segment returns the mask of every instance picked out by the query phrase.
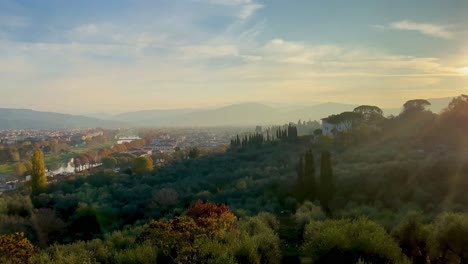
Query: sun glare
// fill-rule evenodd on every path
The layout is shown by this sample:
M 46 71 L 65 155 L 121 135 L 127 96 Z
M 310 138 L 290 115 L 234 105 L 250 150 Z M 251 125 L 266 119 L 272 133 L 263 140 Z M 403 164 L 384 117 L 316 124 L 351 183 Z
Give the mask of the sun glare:
M 461 73 L 462 73 L 466 75 L 468 75 L 468 66 L 464 66 L 466 67 L 463 67 L 460 69 Z

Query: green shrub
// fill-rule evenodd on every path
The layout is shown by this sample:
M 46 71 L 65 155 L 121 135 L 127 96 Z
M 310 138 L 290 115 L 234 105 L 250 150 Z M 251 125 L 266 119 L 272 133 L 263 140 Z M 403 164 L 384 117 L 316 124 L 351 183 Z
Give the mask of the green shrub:
M 399 263 L 405 260 L 400 248 L 388 233 L 379 225 L 365 218 L 361 218 L 356 220 L 338 220 L 314 221 L 307 225 L 305 229 L 303 251 L 306 256 L 311 257 L 314 263 L 355 263 L 360 259 L 365 262 L 380 263 Z

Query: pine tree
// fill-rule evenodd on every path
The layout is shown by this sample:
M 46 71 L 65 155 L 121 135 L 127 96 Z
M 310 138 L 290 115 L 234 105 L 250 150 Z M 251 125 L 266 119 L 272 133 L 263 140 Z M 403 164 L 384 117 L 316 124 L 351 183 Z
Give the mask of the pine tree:
M 321 156 L 320 179 L 320 202 L 322 207 L 324 211 L 328 214 L 330 213 L 330 204 L 333 197 L 334 187 L 332 168 L 331 160 L 331 156 L 329 151 L 323 151 Z
M 34 152 L 34 154 L 31 161 L 32 165 L 31 180 L 32 193 L 34 194 L 38 194 L 44 191 L 46 187 L 47 183 L 47 179 L 46 175 L 44 162 L 42 150 L 38 149 Z

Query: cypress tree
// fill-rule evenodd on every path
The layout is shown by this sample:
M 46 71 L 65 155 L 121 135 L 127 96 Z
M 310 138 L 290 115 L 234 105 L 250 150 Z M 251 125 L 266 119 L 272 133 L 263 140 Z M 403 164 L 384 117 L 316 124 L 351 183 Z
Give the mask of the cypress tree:
M 31 181 L 32 193 L 35 195 L 45 191 L 46 185 L 47 185 L 47 181 L 44 162 L 42 150 L 38 149 L 34 152 L 31 162 L 32 164 Z
M 297 175 L 296 190 L 296 195 L 299 201 L 303 201 L 305 197 L 304 192 L 305 172 L 304 164 L 304 160 L 302 156 L 299 159 L 299 161 L 296 170 Z
M 305 157 L 305 178 L 304 187 L 307 188 L 306 191 L 305 195 L 306 199 L 311 200 L 309 201 L 314 201 L 316 197 L 316 186 L 315 171 L 315 167 L 314 156 L 312 150 L 310 150 L 306 152 Z
M 320 179 L 320 203 L 324 211 L 329 215 L 331 211 L 330 208 L 330 204 L 333 197 L 334 187 L 332 168 L 331 160 L 331 156 L 329 151 L 323 151 L 321 156 Z

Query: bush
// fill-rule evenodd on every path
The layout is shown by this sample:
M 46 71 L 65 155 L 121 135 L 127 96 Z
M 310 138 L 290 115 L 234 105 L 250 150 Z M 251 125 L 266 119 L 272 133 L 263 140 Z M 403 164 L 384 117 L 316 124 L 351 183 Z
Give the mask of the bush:
M 324 220 L 327 218 L 325 214 L 320 207 L 309 201 L 305 201 L 296 211 L 294 215 L 294 219 L 297 225 L 301 228 L 302 228 L 307 224 L 311 222 L 311 221 Z
M 314 263 L 356 263 L 361 259 L 362 261 L 376 263 L 398 263 L 406 261 L 399 247 L 389 234 L 379 225 L 365 218 L 361 218 L 356 220 L 338 220 L 314 221 L 307 225 L 305 229 L 303 251 L 306 256 L 311 257 Z
M 438 263 L 468 263 L 468 214 L 456 213 L 445 213 L 437 218 L 434 224 L 433 229 L 429 237 L 429 245 L 431 258 L 434 262 L 438 261 Z

